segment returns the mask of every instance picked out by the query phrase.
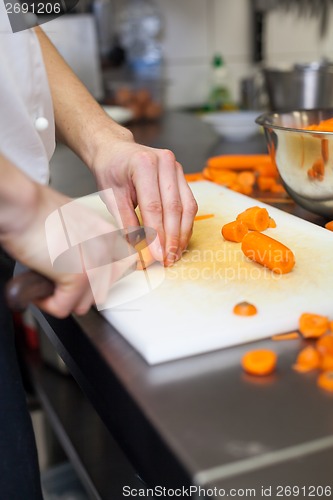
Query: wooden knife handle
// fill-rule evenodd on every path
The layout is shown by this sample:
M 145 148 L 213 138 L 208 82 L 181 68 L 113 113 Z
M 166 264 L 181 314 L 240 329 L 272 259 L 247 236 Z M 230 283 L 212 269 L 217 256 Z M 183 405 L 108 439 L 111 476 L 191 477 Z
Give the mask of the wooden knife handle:
M 29 303 L 47 298 L 54 293 L 55 285 L 50 279 L 34 271 L 27 271 L 13 278 L 7 283 L 5 291 L 5 298 L 10 309 L 14 311 L 22 311 L 26 309 Z

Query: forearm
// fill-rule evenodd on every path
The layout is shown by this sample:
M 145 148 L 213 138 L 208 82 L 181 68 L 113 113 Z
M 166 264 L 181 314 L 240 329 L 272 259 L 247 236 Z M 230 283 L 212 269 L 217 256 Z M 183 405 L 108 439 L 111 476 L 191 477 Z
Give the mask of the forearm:
M 37 185 L 17 168 L 6 158 L 0 152 L 0 176 L 1 180 L 0 187 L 0 244 L 5 245 L 8 236 L 14 232 L 19 232 L 21 227 L 23 227 L 31 216 L 31 209 L 38 195 Z
M 94 157 L 98 147 L 104 142 L 112 139 L 133 141 L 132 134 L 125 128 L 119 125 L 109 118 L 102 108 L 76 76 L 41 29 L 35 28 L 36 33 L 39 39 L 48 76 L 54 107 L 57 139 L 70 147 L 83 161 L 88 167 L 92 166 Z

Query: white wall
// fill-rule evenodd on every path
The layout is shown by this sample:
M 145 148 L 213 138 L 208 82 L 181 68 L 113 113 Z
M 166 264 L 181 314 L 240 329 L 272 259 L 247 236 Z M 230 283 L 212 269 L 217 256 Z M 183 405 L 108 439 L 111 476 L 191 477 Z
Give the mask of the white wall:
M 169 107 L 188 106 L 201 104 L 205 101 L 209 88 L 210 63 L 215 52 L 222 53 L 229 68 L 233 93 L 237 100 L 239 95 L 239 83 L 241 78 L 250 75 L 253 71 L 253 65 L 251 61 L 251 31 L 250 0 L 156 0 L 159 4 L 164 17 L 165 29 L 163 40 L 166 69 L 167 87 L 167 103 Z M 322 40 L 319 35 L 319 19 L 300 18 L 293 12 L 287 14 L 276 11 L 268 14 L 266 34 L 266 59 L 269 64 L 308 62 L 326 56 L 333 60 L 333 13 L 330 14 L 328 35 Z

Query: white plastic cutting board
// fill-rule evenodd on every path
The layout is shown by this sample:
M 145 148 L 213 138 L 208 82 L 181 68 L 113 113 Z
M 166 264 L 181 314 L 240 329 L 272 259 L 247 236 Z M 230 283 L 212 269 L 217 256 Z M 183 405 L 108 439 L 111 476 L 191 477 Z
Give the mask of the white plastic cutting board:
M 291 215 L 209 182 L 197 182 L 190 185 L 199 205 L 199 214 L 215 213 L 214 218 L 195 222 L 193 235 L 188 253 L 172 268 L 165 269 L 156 263 L 146 272 L 138 271 L 115 284 L 101 313 L 151 365 L 161 362 L 256 340 L 297 328 L 299 315 L 303 312 L 314 312 L 333 316 L 333 233 Z M 259 265 L 247 260 L 241 251 L 240 244 L 223 241 L 221 234 L 222 225 L 235 219 L 238 213 L 253 205 L 265 206 L 277 224 L 277 228 L 266 230 L 267 234 L 287 245 L 295 253 L 296 265 L 290 274 L 279 276 Z M 247 301 L 257 305 L 258 315 L 250 317 L 239 317 L 233 314 L 233 306 L 241 301 Z

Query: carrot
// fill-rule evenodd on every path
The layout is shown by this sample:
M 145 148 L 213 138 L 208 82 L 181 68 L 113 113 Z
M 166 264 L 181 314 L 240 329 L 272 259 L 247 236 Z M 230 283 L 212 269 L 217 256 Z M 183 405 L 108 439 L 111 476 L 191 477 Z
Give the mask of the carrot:
M 277 193 L 286 194 L 286 191 L 284 187 L 280 184 L 275 182 L 271 187 L 270 190 L 273 193 Z
M 202 172 L 196 172 L 194 173 L 188 173 L 184 175 L 187 182 L 194 182 L 202 180 L 204 180 L 204 177 Z
M 212 169 L 231 169 L 235 170 L 254 169 L 256 168 L 258 164 L 270 164 L 271 160 L 270 156 L 266 154 L 254 154 L 252 155 L 223 155 L 212 157 L 207 160 L 206 166 Z
M 248 373 L 253 375 L 262 376 L 267 375 L 273 372 L 276 368 L 277 360 L 277 356 L 273 351 L 269 350 L 262 349 L 262 350 L 249 351 L 243 356 L 242 361 L 242 366 L 244 370 Z
M 317 383 L 319 387 L 330 392 L 333 392 L 333 371 L 325 371 L 319 375 L 318 380 L 317 378 Z
M 205 220 L 211 218 L 215 217 L 214 216 L 214 214 L 207 214 L 203 215 L 198 215 L 194 217 L 194 221 L 198 221 Z
M 256 170 L 259 176 L 269 177 L 274 178 L 278 177 L 278 170 L 275 164 L 271 161 L 272 162 L 267 162 L 262 164 L 258 164 L 256 168 Z
M 332 119 L 323 120 L 318 124 L 317 124 L 310 125 L 304 128 L 307 130 L 315 130 L 327 132 L 332 132 L 333 130 L 333 119 L 331 118 Z
M 329 159 L 329 144 L 328 139 L 322 139 L 321 142 L 321 150 L 322 158 L 325 164 L 326 163 L 327 163 Z
M 245 210 L 245 211 L 239 214 L 236 219 L 243 222 L 247 225 L 250 230 L 263 231 L 268 228 L 269 222 L 269 214 L 265 208 L 261 208 L 257 206 L 255 206 Z
M 329 354 L 326 354 L 322 357 L 320 365 L 320 369 L 324 371 L 329 371 L 333 370 L 333 355 Z
M 325 224 L 325 228 L 331 231 L 333 231 L 333 221 L 329 221 L 329 222 Z
M 233 309 L 233 313 L 237 315 L 244 316 L 252 316 L 257 314 L 257 307 L 252 304 L 245 301 L 244 301 L 235 305 Z
M 332 333 L 333 331 L 333 321 L 330 321 L 329 324 L 329 329 Z
M 263 176 L 259 176 L 257 180 L 258 188 L 262 191 L 270 191 L 272 186 L 275 184 L 275 180 L 273 177 Z
M 155 260 L 151 254 L 146 240 L 142 240 L 142 241 L 135 245 L 134 247 L 138 253 L 137 264 L 137 270 L 144 270 L 148 267 L 155 262 Z
M 212 181 L 212 177 L 208 168 L 209 167 L 205 167 L 202 172 L 202 174 L 204 178 L 204 179 Z
M 299 329 L 304 338 L 317 338 L 325 334 L 329 327 L 329 323 L 328 318 L 324 316 L 311 313 L 303 313 L 299 319 Z
M 248 232 L 248 228 L 246 224 L 241 221 L 233 221 L 231 222 L 226 224 L 222 227 L 221 232 L 225 240 L 235 242 L 241 242 L 243 238 Z
M 248 186 L 252 187 L 254 185 L 255 181 L 255 175 L 253 172 L 249 171 L 242 171 L 244 172 L 240 172 L 237 177 L 237 182 L 243 186 Z
M 313 164 L 311 168 L 308 171 L 308 176 L 310 180 L 316 180 L 321 181 L 324 179 L 324 175 L 325 167 L 324 162 L 322 158 L 318 158 Z
M 277 227 L 276 223 L 274 219 L 270 217 L 269 219 L 269 223 L 268 227 L 271 228 L 275 228 Z
M 230 189 L 236 192 L 238 192 L 245 195 L 251 195 L 253 191 L 252 186 L 248 185 L 244 185 L 237 183 L 239 182 L 235 182 L 228 186 L 229 188 Z
M 292 366 L 296 370 L 301 372 L 305 372 L 317 369 L 319 368 L 321 359 L 320 355 L 316 349 L 312 346 L 308 346 L 301 350 L 296 359 L 296 364 Z
M 323 355 L 329 355 L 333 356 L 333 335 L 331 334 L 326 334 L 328 335 L 321 336 L 316 342 L 316 347 L 319 352 Z
M 295 331 L 296 332 L 292 332 L 284 334 L 283 334 L 274 335 L 270 338 L 274 341 L 293 340 L 298 339 L 300 338 L 299 333 Z
M 234 172 L 229 170 L 222 170 L 214 171 L 209 170 L 209 174 L 212 180 L 216 183 L 222 185 L 229 186 L 233 183 L 237 181 L 237 173 Z
M 241 248 L 246 257 L 270 269 L 274 272 L 280 274 L 289 273 L 293 268 L 295 264 L 295 258 L 293 252 L 287 247 L 278 241 L 266 235 L 256 231 L 254 231 L 246 234 L 243 239 Z

